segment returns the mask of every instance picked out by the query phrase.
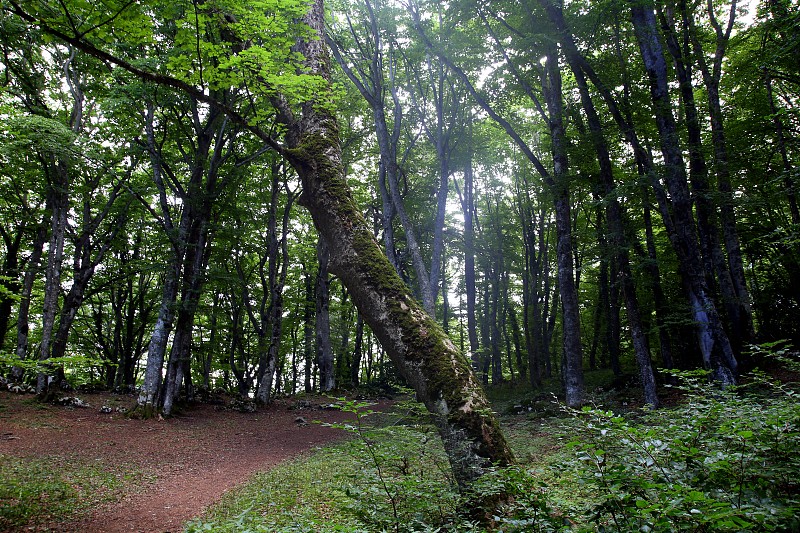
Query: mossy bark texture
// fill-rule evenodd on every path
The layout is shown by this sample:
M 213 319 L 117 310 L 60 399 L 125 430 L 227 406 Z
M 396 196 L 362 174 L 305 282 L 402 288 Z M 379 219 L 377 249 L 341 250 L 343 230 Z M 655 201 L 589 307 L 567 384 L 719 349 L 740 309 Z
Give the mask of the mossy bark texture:
M 301 202 L 311 213 L 316 227 L 328 244 L 330 253 L 330 271 L 338 276 L 347 288 L 364 319 L 376 335 L 396 366 L 431 413 L 441 436 L 456 480 L 462 488 L 480 476 L 493 464 L 506 465 L 513 462 L 513 457 L 485 396 L 467 360 L 443 332 L 439 325 L 417 303 L 380 249 L 370 226 L 356 206 L 344 178 L 338 127 L 333 113 L 317 103 L 308 103 L 288 126 L 286 157 L 301 176 L 303 188 Z M 300 47 L 310 72 L 330 79 L 330 64 L 327 50 L 322 39 L 303 42 Z M 315 0 L 305 21 L 321 35 L 324 22 L 322 0 Z

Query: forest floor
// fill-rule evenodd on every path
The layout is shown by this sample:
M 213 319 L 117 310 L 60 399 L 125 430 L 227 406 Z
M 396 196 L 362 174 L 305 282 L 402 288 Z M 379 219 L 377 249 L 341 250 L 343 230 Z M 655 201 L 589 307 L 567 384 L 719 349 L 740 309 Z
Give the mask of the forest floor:
M 68 469 L 80 464 L 116 476 L 106 487 L 101 483 L 90 495 L 86 509 L 71 516 L 52 516 L 48 522 L 24 527 L 28 531 L 134 532 L 180 532 L 184 522 L 201 514 L 204 508 L 218 500 L 223 493 L 244 482 L 255 473 L 347 436 L 346 432 L 314 422 L 344 422 L 352 414 L 325 408 L 326 399 L 280 400 L 253 413 L 244 413 L 217 405 L 199 403 L 182 409 L 180 413 L 168 419 L 138 420 L 117 412 L 117 408 L 130 408 L 135 402 L 134 397 L 109 394 L 76 394 L 90 407 L 70 407 L 39 404 L 33 396 L 0 392 L 0 456 L 42 461 Z M 112 407 L 112 413 L 101 413 L 101 406 Z

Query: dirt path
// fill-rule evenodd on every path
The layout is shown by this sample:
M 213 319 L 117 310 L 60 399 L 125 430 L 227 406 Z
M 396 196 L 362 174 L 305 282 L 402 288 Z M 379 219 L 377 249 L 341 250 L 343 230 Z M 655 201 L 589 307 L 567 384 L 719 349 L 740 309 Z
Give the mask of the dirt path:
M 144 420 L 129 419 L 116 412 L 104 414 L 99 410 L 102 405 L 120 406 L 133 404 L 133 398 L 108 395 L 79 395 L 92 406 L 88 408 L 46 407 L 37 406 L 31 396 L 23 397 L 2 392 L 0 398 L 3 408 L 0 419 L 0 453 L 22 457 L 31 456 L 96 461 L 108 468 L 119 467 L 141 473 L 145 479 L 126 484 L 113 502 L 94 509 L 90 516 L 78 522 L 56 525 L 55 531 L 106 532 L 180 532 L 182 523 L 201 514 L 205 507 L 218 500 L 224 492 L 245 481 L 253 474 L 344 436 L 343 431 L 316 424 L 304 424 L 296 418 L 327 422 L 344 421 L 349 415 L 340 411 L 319 409 L 322 400 L 299 411 L 295 402 L 279 401 L 270 407 L 254 413 L 243 413 L 205 404 L 195 405 L 170 420 Z

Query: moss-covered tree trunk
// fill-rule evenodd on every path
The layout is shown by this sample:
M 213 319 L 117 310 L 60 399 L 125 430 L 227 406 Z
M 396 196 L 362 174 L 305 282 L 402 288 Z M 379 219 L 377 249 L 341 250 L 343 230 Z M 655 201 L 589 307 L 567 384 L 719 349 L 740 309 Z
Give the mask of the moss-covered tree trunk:
M 468 361 L 445 335 L 433 318 L 418 304 L 379 247 L 371 227 L 358 209 L 345 182 L 337 122 L 333 114 L 310 102 L 289 125 L 287 137 L 287 157 L 301 177 L 303 188 L 301 202 L 310 212 L 318 230 L 329 245 L 331 272 L 336 274 L 347 288 L 365 321 L 375 333 L 391 359 L 431 413 L 441 436 L 457 482 L 463 487 L 478 477 L 493 463 L 504 465 L 513 462 L 513 456 Z M 309 72 L 330 79 L 329 55 L 321 39 L 301 42 L 299 49 L 304 55 Z M 305 21 L 321 35 L 324 21 L 322 0 L 315 0 Z

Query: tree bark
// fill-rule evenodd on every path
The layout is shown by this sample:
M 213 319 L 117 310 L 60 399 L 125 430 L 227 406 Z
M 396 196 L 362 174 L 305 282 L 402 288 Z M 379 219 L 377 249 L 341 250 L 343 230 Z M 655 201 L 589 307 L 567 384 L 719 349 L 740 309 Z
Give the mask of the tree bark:
M 158 408 L 164 359 L 174 317 L 174 307 L 177 295 L 178 277 L 174 263 L 167 268 L 163 282 L 162 299 L 157 318 L 150 339 L 144 378 L 137 400 L 137 408 L 141 408 L 143 417 L 150 417 L 157 413 Z
M 547 56 L 547 83 L 544 91 L 549 113 L 549 125 L 551 136 L 551 148 L 553 155 L 553 169 L 552 186 L 555 202 L 557 237 L 557 257 L 559 286 L 561 297 L 564 356 L 562 371 L 567 406 L 579 406 L 583 401 L 584 388 L 582 364 L 582 349 L 580 331 L 580 316 L 573 258 L 572 226 L 567 153 L 567 141 L 562 118 L 562 86 L 557 54 L 553 45 Z

